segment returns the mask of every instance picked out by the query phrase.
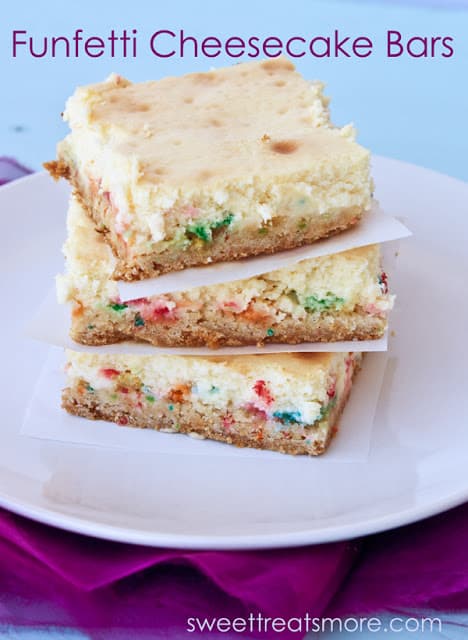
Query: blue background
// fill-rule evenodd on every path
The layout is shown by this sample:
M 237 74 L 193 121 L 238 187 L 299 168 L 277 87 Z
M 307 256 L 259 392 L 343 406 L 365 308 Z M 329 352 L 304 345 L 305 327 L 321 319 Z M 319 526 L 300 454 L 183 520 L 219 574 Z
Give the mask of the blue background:
M 157 29 L 181 29 L 196 36 L 261 35 L 327 35 L 336 28 L 344 35 L 368 35 L 374 42 L 374 54 L 367 59 L 298 59 L 297 66 L 307 77 L 325 80 L 332 102 L 332 115 L 337 125 L 353 121 L 358 127 L 360 141 L 377 153 L 409 161 L 468 180 L 468 137 L 466 121 L 468 110 L 468 11 L 457 7 L 468 6 L 467 0 L 415 0 L 403 2 L 289 0 L 280 2 L 269 0 L 221 0 L 153 2 L 140 0 L 85 1 L 65 3 L 60 0 L 3 3 L 0 27 L 0 51 L 3 87 L 0 105 L 0 153 L 12 155 L 34 168 L 39 168 L 43 160 L 53 158 L 55 144 L 67 130 L 59 119 L 65 101 L 76 85 L 101 80 L 114 70 L 136 81 L 178 74 L 234 62 L 222 56 L 211 60 L 205 58 L 159 59 L 150 54 L 147 44 L 150 35 Z M 96 59 L 32 59 L 23 50 L 15 60 L 11 55 L 11 30 L 24 29 L 37 38 L 44 35 L 73 35 L 75 28 L 83 28 L 86 35 L 107 35 L 112 27 L 120 31 L 124 27 L 139 30 L 139 53 L 136 60 L 104 57 Z M 387 29 L 399 29 L 404 35 L 452 36 L 455 40 L 455 54 L 451 59 L 386 58 L 385 41 Z
M 0 98 L 0 154 L 13 156 L 32 168 L 39 169 L 42 161 L 54 157 L 55 142 L 67 132 L 59 117 L 65 101 L 76 85 L 99 81 L 114 70 L 135 81 L 206 69 L 213 64 L 219 66 L 233 61 L 221 56 L 211 61 L 204 58 L 159 60 L 150 54 L 146 45 L 149 35 L 159 29 L 183 30 L 196 37 L 237 35 L 242 37 L 275 35 L 280 37 L 328 35 L 336 28 L 344 35 L 366 35 L 374 41 L 374 54 L 366 59 L 317 59 L 306 57 L 297 61 L 298 68 L 306 77 L 325 80 L 332 103 L 332 116 L 337 125 L 353 121 L 358 127 L 360 141 L 376 153 L 413 162 L 468 181 L 468 0 L 413 0 L 385 1 L 249 0 L 158 1 L 129 0 L 64 2 L 35 0 L 3 3 L 0 27 L 0 52 L 2 79 Z M 33 59 L 22 52 L 16 60 L 11 57 L 11 30 L 26 29 L 31 36 L 72 35 L 76 28 L 84 28 L 86 36 L 106 36 L 111 29 L 136 28 L 140 37 L 138 59 L 111 59 L 107 56 L 97 59 Z M 455 55 L 448 59 L 413 59 L 406 57 L 388 60 L 385 51 L 385 38 L 387 29 L 397 29 L 407 36 L 452 36 L 455 41 Z M 443 616 L 453 624 L 445 625 L 444 634 L 433 633 L 431 637 L 457 638 L 467 637 L 468 616 Z M 10 629 L 0 630 L 0 638 L 36 639 L 52 635 L 56 638 L 84 638 L 81 634 L 48 633 Z M 423 635 L 400 633 L 400 639 L 419 638 Z

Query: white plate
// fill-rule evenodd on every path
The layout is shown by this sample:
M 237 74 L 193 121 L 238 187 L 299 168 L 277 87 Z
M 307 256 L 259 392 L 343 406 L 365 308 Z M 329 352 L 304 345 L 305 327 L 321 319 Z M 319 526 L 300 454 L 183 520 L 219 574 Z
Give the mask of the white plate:
M 399 297 L 392 323 L 397 336 L 390 339 L 390 360 L 378 405 L 370 456 L 366 462 L 339 462 L 330 460 L 284 457 L 279 460 L 251 458 L 195 457 L 101 449 L 42 441 L 18 435 L 24 410 L 48 347 L 25 339 L 21 331 L 28 317 L 49 288 L 52 276 L 63 267 L 56 247 L 64 241 L 65 187 L 55 185 L 42 173 L 0 188 L 2 274 L 2 409 L 0 459 L 0 504 L 14 511 L 60 527 L 109 539 L 162 546 L 204 548 L 255 548 L 318 543 L 353 537 L 408 523 L 459 504 L 468 498 L 468 416 L 466 320 L 468 316 L 466 277 L 468 270 L 468 185 L 424 169 L 388 159 L 375 158 L 374 174 L 382 206 L 390 213 L 403 218 L 415 235 L 402 243 L 398 272 L 392 284 Z

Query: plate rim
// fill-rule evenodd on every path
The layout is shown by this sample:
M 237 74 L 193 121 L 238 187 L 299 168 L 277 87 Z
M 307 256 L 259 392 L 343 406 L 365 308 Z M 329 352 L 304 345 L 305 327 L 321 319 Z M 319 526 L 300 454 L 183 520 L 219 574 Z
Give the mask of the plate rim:
M 0 492 L 0 506 L 16 514 L 65 531 L 109 541 L 135 545 L 165 548 L 201 550 L 244 550 L 289 548 L 349 541 L 358 538 L 381 533 L 418 522 L 462 505 L 468 501 L 468 486 L 459 491 L 417 508 L 411 507 L 386 515 L 356 523 L 332 526 L 287 533 L 226 535 L 220 534 L 209 536 L 201 534 L 178 534 L 151 532 L 145 532 L 132 528 L 128 529 L 103 523 L 97 523 L 87 519 L 65 514 L 49 509 L 32 505 L 26 502 L 11 500 Z

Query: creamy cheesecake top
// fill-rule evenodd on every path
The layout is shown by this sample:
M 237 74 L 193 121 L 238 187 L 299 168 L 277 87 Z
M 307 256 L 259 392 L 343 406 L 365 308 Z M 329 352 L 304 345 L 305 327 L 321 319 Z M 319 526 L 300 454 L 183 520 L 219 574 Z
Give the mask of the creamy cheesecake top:
M 265 61 L 240 64 L 212 71 L 134 84 L 115 74 L 105 82 L 78 88 L 67 104 L 64 117 L 70 124 L 76 144 L 97 144 L 109 154 L 125 163 L 132 159 L 139 181 L 173 186 L 190 184 L 208 186 L 235 180 L 250 182 L 257 176 L 274 177 L 277 182 L 307 174 L 312 164 L 327 167 L 332 181 L 336 164 L 359 160 L 367 156 L 367 152 L 353 141 L 355 131 L 349 126 L 339 129 L 331 126 L 327 107 L 328 101 L 322 94 L 322 83 L 306 81 L 285 57 Z

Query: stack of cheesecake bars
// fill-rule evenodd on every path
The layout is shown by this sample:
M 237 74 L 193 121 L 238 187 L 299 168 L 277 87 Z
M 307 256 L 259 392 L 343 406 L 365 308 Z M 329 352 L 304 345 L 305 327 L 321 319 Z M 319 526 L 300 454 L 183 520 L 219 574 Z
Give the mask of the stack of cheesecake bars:
M 45 165 L 55 178 L 66 177 L 74 188 L 68 211 L 68 238 L 65 245 L 66 273 L 57 278 L 60 301 L 71 304 L 72 321 L 71 336 L 78 344 L 101 346 L 93 351 L 67 351 L 67 385 L 62 398 L 63 408 L 76 416 L 218 440 L 231 444 L 296 454 L 321 454 L 333 436 L 362 359 L 361 352 L 304 352 L 302 344 L 382 338 L 392 300 L 381 264 L 379 244 L 292 262 L 253 277 L 191 287 L 193 268 L 212 274 L 219 263 L 232 262 L 232 270 L 257 256 L 284 252 L 358 225 L 370 209 L 372 188 L 368 151 L 355 143 L 353 127 L 336 128 L 331 124 L 322 85 L 304 80 L 287 59 L 279 58 L 136 85 L 115 74 L 103 83 L 79 88 L 66 104 L 65 117 L 72 131 L 58 146 L 58 159 Z M 143 297 L 121 295 L 144 282 L 148 291 L 171 272 L 175 288 Z M 109 353 L 105 344 L 148 342 L 155 354 Z M 290 345 L 285 352 L 265 352 L 266 344 Z M 244 347 L 243 353 L 226 353 L 226 347 Z M 206 352 L 193 356 L 193 348 L 206 347 Z

